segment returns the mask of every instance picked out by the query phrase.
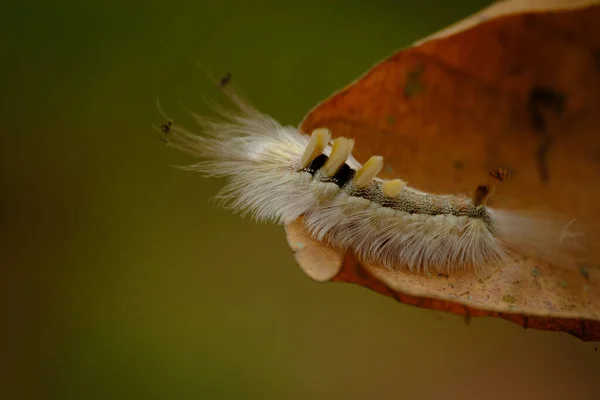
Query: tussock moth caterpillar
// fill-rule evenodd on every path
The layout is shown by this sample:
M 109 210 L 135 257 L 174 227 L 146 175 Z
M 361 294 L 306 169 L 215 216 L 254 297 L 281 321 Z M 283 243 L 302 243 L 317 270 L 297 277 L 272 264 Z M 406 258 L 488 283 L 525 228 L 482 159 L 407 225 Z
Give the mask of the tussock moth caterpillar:
M 354 142 L 351 138 L 339 137 L 325 128 L 316 129 L 308 135 L 293 127 L 282 125 L 229 93 L 239 110 L 233 112 L 221 110 L 222 119 L 215 120 L 193 114 L 203 131 L 202 135 L 196 134 L 171 121 L 161 127 L 168 145 L 201 158 L 200 162 L 183 168 L 199 172 L 208 177 L 226 177 L 229 181 L 217 196 L 226 208 L 259 221 L 288 224 L 301 217 L 310 234 L 315 238 L 337 248 L 353 251 L 359 259 L 391 269 L 406 268 L 414 272 L 428 271 L 447 274 L 498 266 L 520 256 L 530 257 L 567 267 L 574 264 L 576 252 L 582 250 L 579 235 L 571 232 L 572 220 L 487 207 L 486 202 L 497 187 L 509 174 L 501 168 L 490 173 L 488 182 L 477 187 L 472 196 L 426 193 L 410 186 L 400 179 L 384 180 L 377 177 L 385 161 L 375 154 L 362 165 L 352 155 Z

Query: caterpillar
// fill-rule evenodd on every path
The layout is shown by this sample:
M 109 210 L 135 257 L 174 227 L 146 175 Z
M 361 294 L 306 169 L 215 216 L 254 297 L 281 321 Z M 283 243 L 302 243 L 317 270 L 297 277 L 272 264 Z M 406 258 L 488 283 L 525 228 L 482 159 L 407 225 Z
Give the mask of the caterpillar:
M 354 139 L 334 136 L 325 126 L 307 134 L 292 126 L 283 126 L 274 119 L 234 97 L 238 111 L 219 110 L 221 118 L 213 119 L 192 114 L 204 133 L 196 134 L 175 123 L 159 110 L 170 121 L 159 130 L 165 135 L 167 144 L 201 159 L 196 163 L 182 168 L 202 173 L 206 177 L 228 178 L 227 183 L 216 196 L 223 207 L 242 216 L 250 215 L 255 221 L 288 224 L 301 218 L 308 232 L 318 240 L 345 251 L 352 251 L 360 260 L 392 269 L 404 269 L 417 273 L 429 272 L 448 274 L 500 266 L 518 257 L 529 257 L 566 266 L 574 263 L 576 253 L 582 250 L 581 234 L 572 231 L 573 220 L 488 207 L 486 203 L 499 184 L 510 175 L 505 169 L 498 169 L 491 172 L 487 183 L 478 186 L 471 196 L 427 193 L 412 187 L 401 179 L 385 180 L 377 177 L 384 165 L 383 157 L 374 154 L 363 165 L 352 155 Z

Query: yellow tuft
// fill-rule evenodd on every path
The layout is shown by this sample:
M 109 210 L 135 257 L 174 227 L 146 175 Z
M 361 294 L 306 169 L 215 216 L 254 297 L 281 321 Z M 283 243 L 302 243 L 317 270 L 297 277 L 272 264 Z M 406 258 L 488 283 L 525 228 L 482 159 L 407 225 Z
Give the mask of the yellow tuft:
M 351 153 L 354 145 L 354 141 L 355 140 L 343 137 L 341 137 L 334 140 L 331 153 L 328 160 L 323 167 L 322 170 L 327 177 L 331 177 L 337 173 L 340 168 L 344 165 L 348 157 Z
M 310 140 L 302 156 L 300 164 L 301 164 L 301 168 L 305 168 L 318 156 L 323 153 L 331 138 L 331 134 L 329 130 L 324 128 L 314 129 L 311 135 Z
M 379 173 L 383 167 L 383 157 L 379 156 L 372 156 L 357 172 L 354 179 L 354 186 L 359 189 L 365 188 L 370 185 L 373 180 Z
M 402 190 L 406 185 L 406 183 L 400 179 L 395 179 L 393 180 L 385 181 L 382 186 L 383 193 L 385 197 L 390 198 L 399 196 Z

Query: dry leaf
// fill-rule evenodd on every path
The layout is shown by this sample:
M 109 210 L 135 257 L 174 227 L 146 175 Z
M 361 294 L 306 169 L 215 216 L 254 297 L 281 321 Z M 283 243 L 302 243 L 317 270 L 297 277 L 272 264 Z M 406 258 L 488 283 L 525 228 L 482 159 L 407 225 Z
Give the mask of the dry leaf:
M 328 127 L 334 135 L 356 138 L 356 157 L 362 162 L 375 153 L 384 156 L 386 167 L 380 176 L 386 178 L 400 177 L 419 189 L 440 193 L 467 193 L 476 187 L 491 169 L 498 167 L 508 167 L 515 175 L 495 193 L 493 207 L 544 207 L 590 221 L 600 221 L 600 190 L 595 190 L 600 171 L 600 3 L 596 1 L 510 1 L 497 3 L 481 12 L 394 55 L 374 67 L 363 76 L 313 109 L 301 124 L 302 131 L 309 132 L 318 127 Z M 529 328 L 568 332 L 584 340 L 600 340 L 600 271 L 586 268 L 563 270 L 529 260 L 519 261 L 483 275 L 427 276 L 389 270 L 359 263 L 352 254 L 339 254 L 309 237 L 299 222 L 286 227 L 289 242 L 301 267 L 314 279 L 356 283 L 415 306 L 448 311 L 459 315 L 500 317 Z

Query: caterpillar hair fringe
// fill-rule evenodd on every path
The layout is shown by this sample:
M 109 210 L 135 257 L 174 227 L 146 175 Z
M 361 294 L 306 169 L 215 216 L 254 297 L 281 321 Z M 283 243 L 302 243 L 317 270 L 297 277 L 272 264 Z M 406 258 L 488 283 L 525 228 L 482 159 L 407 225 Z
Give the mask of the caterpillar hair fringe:
M 312 236 L 336 248 L 353 251 L 359 259 L 391 269 L 406 268 L 414 272 L 428 271 L 447 274 L 499 266 L 517 257 L 529 257 L 566 267 L 573 266 L 584 249 L 581 235 L 572 231 L 574 221 L 549 215 L 490 208 L 485 203 L 496 186 L 508 175 L 501 169 L 491 172 L 488 183 L 478 186 L 472 196 L 428 194 L 410 186 L 400 179 L 384 180 L 377 177 L 383 166 L 383 158 L 375 155 L 362 165 L 352 155 L 354 142 L 351 138 L 339 137 L 325 128 L 317 129 L 308 135 L 291 126 L 283 126 L 230 93 L 238 111 L 220 111 L 222 119 L 211 119 L 194 115 L 204 134 L 192 133 L 170 120 L 161 129 L 168 145 L 198 157 L 201 161 L 185 168 L 213 177 L 226 177 L 229 181 L 217 196 L 228 209 L 259 221 L 288 224 L 302 217 L 303 223 Z

